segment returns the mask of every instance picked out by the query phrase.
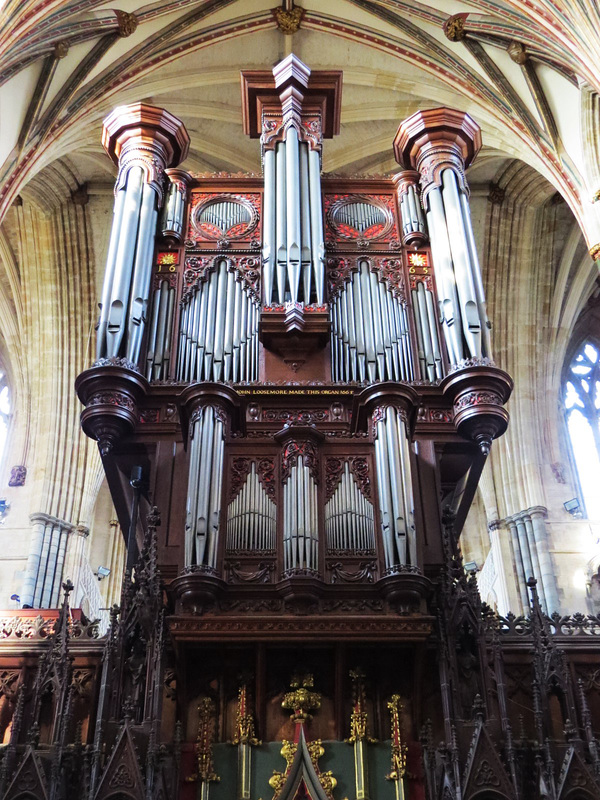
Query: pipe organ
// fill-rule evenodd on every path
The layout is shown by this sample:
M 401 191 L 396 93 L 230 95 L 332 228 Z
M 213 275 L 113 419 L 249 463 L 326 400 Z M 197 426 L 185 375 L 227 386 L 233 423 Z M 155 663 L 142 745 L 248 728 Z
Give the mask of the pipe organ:
M 332 582 L 332 558 L 346 572 L 360 569 L 360 558 L 374 557 L 379 576 L 422 567 L 417 491 L 415 431 L 433 421 L 451 425 L 485 449 L 506 421 L 498 407 L 506 389 L 470 393 L 459 380 L 461 364 L 487 365 L 491 353 L 482 284 L 473 238 L 464 170 L 480 147 L 479 130 L 469 116 L 445 109 L 417 113 L 401 125 L 393 146 L 402 169 L 394 178 L 337 178 L 320 175 L 323 142 L 339 131 L 341 73 L 313 72 L 292 55 L 268 72 L 242 73 L 244 132 L 260 140 L 264 176 L 194 176 L 177 166 L 188 150 L 187 134 L 179 121 L 159 109 L 137 106 L 106 118 L 104 144 L 119 166 L 113 225 L 98 328 L 98 365 L 122 366 L 138 375 L 135 387 L 120 386 L 118 399 L 131 398 L 118 419 L 98 427 L 102 451 L 109 452 L 120 432 L 133 429 L 142 395 L 174 387 L 169 421 L 181 420 L 187 475 L 186 511 L 180 567 L 220 576 L 265 570 L 269 583 L 294 576 Z M 84 416 L 92 430 L 109 400 L 93 386 Z M 145 432 L 166 413 L 158 408 L 145 414 Z M 181 399 L 212 386 L 208 399 Z M 418 385 L 435 396 L 426 400 L 413 394 Z M 153 166 L 158 161 L 166 170 L 162 179 Z M 485 414 L 472 409 L 481 401 Z
M 332 799 L 333 778 L 317 771 L 318 748 L 304 729 L 318 705 L 310 677 L 294 679 L 293 691 L 281 697 L 281 670 L 319 661 L 323 679 L 337 694 L 327 707 L 333 716 L 319 729 L 322 740 L 347 738 L 343 686 L 352 669 L 354 693 L 350 741 L 355 744 L 356 797 L 368 797 L 375 761 L 368 767 L 367 704 L 361 663 L 384 677 L 377 689 L 378 723 L 392 715 L 392 773 L 397 795 L 404 795 L 404 780 L 421 780 L 414 724 L 408 732 L 408 770 L 398 691 L 408 698 L 407 719 L 414 720 L 422 681 L 434 685 L 428 696 L 440 696 L 432 677 L 438 655 L 464 661 L 469 672 L 468 697 L 457 696 L 452 680 L 440 670 L 443 699 L 426 712 L 450 742 L 454 729 L 444 725 L 453 703 L 470 712 L 475 702 L 488 703 L 496 690 L 481 684 L 471 633 L 459 644 L 433 639 L 450 602 L 439 597 L 441 589 L 456 598 L 461 632 L 469 619 L 463 605 L 475 582 L 466 583 L 457 541 L 493 439 L 505 432 L 511 379 L 493 364 L 481 277 L 474 247 L 465 171 L 481 146 L 479 130 L 469 115 L 443 108 L 417 113 L 402 123 L 392 146 L 401 168 L 395 177 L 341 177 L 321 173 L 325 142 L 339 133 L 342 74 L 332 70 L 312 71 L 292 54 L 271 70 L 242 72 L 243 131 L 260 147 L 263 175 L 196 175 L 181 168 L 189 145 L 183 124 L 162 110 L 141 104 L 112 112 L 105 124 L 104 146 L 119 166 L 113 224 L 98 327 L 98 361 L 77 378 L 84 431 L 98 441 L 121 528 L 137 540 L 141 560 L 125 585 L 124 625 L 131 625 L 130 592 L 152 592 L 148 602 L 138 604 L 142 628 L 164 590 L 166 601 L 155 639 L 133 627 L 115 636 L 104 670 L 90 797 L 105 797 L 102 736 L 111 715 L 138 729 L 169 707 L 150 735 L 157 748 L 164 730 L 179 731 L 177 776 L 161 794 L 183 798 L 217 793 L 210 742 L 233 738 L 238 750 L 238 796 L 251 800 L 269 789 L 254 789 L 253 749 L 286 735 L 287 768 L 272 775 L 273 800 L 295 800 L 292 775 Z M 35 556 L 27 568 L 27 598 L 41 591 L 42 561 L 58 539 L 40 527 Z M 138 510 L 150 504 L 162 509 L 162 525 L 152 511 L 144 536 Z M 261 731 L 256 736 L 249 711 L 253 689 Z M 226 682 L 224 663 L 232 674 L 250 675 L 240 687 Z M 294 712 L 296 740 L 287 718 L 277 714 L 280 705 Z M 153 761 L 157 771 L 172 756 L 166 751 Z M 130 719 L 122 709 L 132 698 L 137 717 Z M 539 557 L 539 572 L 545 581 L 550 565 Z M 276 750 L 261 751 L 264 765 Z

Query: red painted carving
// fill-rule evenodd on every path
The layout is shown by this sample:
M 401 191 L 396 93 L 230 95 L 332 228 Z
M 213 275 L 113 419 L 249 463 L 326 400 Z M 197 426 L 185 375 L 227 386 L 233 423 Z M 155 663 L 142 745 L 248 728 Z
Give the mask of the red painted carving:
M 319 479 L 318 456 L 318 451 L 316 446 L 312 441 L 306 440 L 288 442 L 285 446 L 282 457 L 282 480 L 284 484 L 289 477 L 291 468 L 297 464 L 299 455 L 303 457 L 304 465 L 307 466 L 313 478 L 317 483 Z
M 199 242 L 208 242 L 229 243 L 232 239 L 237 242 L 260 241 L 260 194 L 256 193 L 237 194 L 218 192 L 209 193 L 201 192 L 192 192 L 186 246 L 193 247 Z M 220 203 L 237 203 L 247 212 L 249 219 L 235 224 L 225 229 L 206 220 L 200 222 L 200 217 L 204 211 L 212 206 L 216 206 Z
M 274 477 L 275 465 L 273 458 L 262 458 L 256 463 L 258 477 L 260 482 L 268 496 L 273 500 L 275 500 L 275 481 Z
M 481 405 L 503 405 L 503 400 L 498 393 L 490 391 L 474 391 L 461 396 L 454 405 L 455 414 L 463 408 Z
M 215 259 L 194 256 L 186 258 L 184 272 L 184 284 L 181 299 L 182 302 L 187 302 L 189 298 L 197 289 L 200 282 L 207 280 L 209 274 L 215 266 Z
M 398 238 L 395 222 L 394 205 L 394 197 L 389 195 L 338 194 L 324 196 L 324 203 L 326 219 L 326 240 L 328 244 L 340 241 L 344 242 L 352 241 L 360 245 L 375 240 L 385 241 L 391 238 Z M 373 207 L 380 212 L 381 219 L 374 220 L 372 225 L 363 229 L 354 226 L 345 219 L 345 209 L 351 205 L 363 203 Z
M 326 502 L 332 497 L 341 479 L 344 468 L 345 459 L 330 457 L 326 459 L 325 469 L 326 491 Z
M 357 457 L 349 459 L 351 473 L 353 476 L 358 487 L 362 493 L 367 499 L 371 499 L 371 483 L 369 473 L 368 460 L 364 457 Z
M 290 410 L 284 410 L 272 408 L 267 408 L 262 410 L 261 416 L 263 421 L 304 424 L 313 424 L 319 422 L 324 422 L 329 420 L 329 409 L 324 408 L 305 410 L 298 409 Z

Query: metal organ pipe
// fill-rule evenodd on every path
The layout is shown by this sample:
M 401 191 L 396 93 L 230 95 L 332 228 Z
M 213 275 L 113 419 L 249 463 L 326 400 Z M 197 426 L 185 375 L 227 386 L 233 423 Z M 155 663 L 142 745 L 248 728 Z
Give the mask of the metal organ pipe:
M 286 142 L 281 142 L 276 145 L 276 235 L 277 261 L 277 278 L 278 300 L 281 305 L 285 302 L 285 297 L 287 270 L 287 217 L 286 204 L 287 200 L 286 193 Z M 269 188 L 265 185 L 265 191 Z
M 331 302 L 331 344 L 333 381 L 413 380 L 414 376 L 406 305 L 393 294 L 385 283 L 379 281 L 377 274 L 370 271 L 367 260 L 361 259 L 358 264 L 358 270 L 352 273 L 350 279 Z
M 186 565 L 194 565 L 214 569 L 216 565 L 216 550 L 218 542 L 222 480 L 222 473 L 224 446 L 224 426 L 217 409 L 211 405 L 197 410 L 192 426 L 190 437 L 190 462 L 186 510 L 186 530 L 185 549 Z
M 379 412 L 376 427 L 375 449 L 378 485 L 378 495 L 381 519 L 382 535 L 387 569 L 406 564 L 416 565 L 416 544 L 414 526 L 414 506 L 410 460 L 410 446 L 404 420 L 400 411 L 390 406 Z
M 301 249 L 300 256 L 302 272 L 303 296 L 305 303 L 309 304 L 311 296 L 312 271 L 311 244 L 311 228 L 309 182 L 308 144 L 300 142 L 299 151 L 300 183 L 300 208 L 301 238 Z
M 128 331 L 126 356 L 132 363 L 137 363 L 140 353 L 144 328 L 147 316 L 147 309 L 150 292 L 150 285 L 152 277 L 152 268 L 154 241 L 157 219 L 157 196 L 155 190 L 146 182 L 143 186 L 141 208 L 135 258 L 133 268 L 133 279 L 130 294 L 130 301 L 128 317 Z
M 108 318 L 111 302 L 113 286 L 116 254 L 119 244 L 121 228 L 124 216 L 123 211 L 127 194 L 126 187 L 117 190 L 115 199 L 111 232 L 107 256 L 107 261 L 100 306 L 100 316 L 97 333 L 97 358 L 101 357 L 107 350 L 107 332 Z
M 317 299 L 317 304 L 322 305 L 324 301 L 324 287 L 325 253 L 321 186 L 320 169 L 320 155 L 318 151 L 309 147 L 308 151 L 310 206 L 311 232 L 312 259 Z
M 484 353 L 491 358 L 491 349 L 490 334 L 491 324 L 487 316 L 485 297 L 482 278 L 472 226 L 469 204 L 467 196 L 464 191 L 460 191 L 460 198 L 464 230 L 466 235 L 469 254 L 474 285 L 481 324 L 482 348 Z

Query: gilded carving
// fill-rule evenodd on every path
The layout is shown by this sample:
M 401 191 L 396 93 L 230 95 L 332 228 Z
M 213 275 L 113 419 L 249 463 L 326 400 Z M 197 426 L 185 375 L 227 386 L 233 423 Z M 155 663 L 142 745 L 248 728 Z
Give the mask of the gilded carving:
M 278 27 L 284 35 L 292 35 L 298 31 L 302 19 L 304 15 L 304 9 L 297 6 L 289 10 L 279 7 L 272 10 L 274 16 Z
M 138 20 L 135 14 L 119 10 L 115 10 L 115 14 L 117 18 L 118 26 L 118 32 L 120 37 L 125 38 L 129 37 L 136 31 L 138 24 Z
M 467 14 L 458 14 L 452 16 L 445 21 L 443 25 L 443 29 L 446 36 L 450 41 L 455 42 L 463 40 L 466 36 L 465 23 Z
M 295 722 L 306 722 L 312 718 L 311 712 L 319 709 L 321 705 L 321 695 L 317 692 L 312 691 L 314 684 L 314 677 L 310 674 L 302 676 L 294 676 L 290 683 L 291 691 L 285 694 L 282 704 L 283 708 L 292 711 L 291 719 Z

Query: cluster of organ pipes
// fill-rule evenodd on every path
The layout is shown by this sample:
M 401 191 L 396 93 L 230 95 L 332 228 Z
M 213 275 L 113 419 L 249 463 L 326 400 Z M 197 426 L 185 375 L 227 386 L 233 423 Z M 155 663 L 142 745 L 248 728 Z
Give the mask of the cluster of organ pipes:
M 182 301 L 179 328 L 179 339 L 176 374 L 178 379 L 187 382 L 205 380 L 241 382 L 256 380 L 258 375 L 258 338 L 259 306 L 246 289 L 233 267 L 229 265 L 226 259 L 220 259 L 206 280 L 200 280 Z
M 100 315 L 97 333 L 97 358 L 122 356 L 134 363 L 138 362 L 146 318 L 152 272 L 154 245 L 158 212 L 158 197 L 156 187 L 145 181 L 143 167 L 134 165 L 126 172 L 116 193 L 113 220 L 107 258 L 107 264 L 100 307 Z
M 260 552 L 274 552 L 276 547 L 277 507 L 262 485 L 256 470 L 256 462 L 253 461 L 248 475 L 238 494 L 229 504 L 227 512 L 227 551 Z
M 341 479 L 334 492 L 325 505 L 325 527 L 327 552 L 358 553 L 371 553 L 375 551 L 373 506 L 360 490 L 350 472 L 349 462 L 345 461 Z
M 417 341 L 417 350 L 422 378 L 432 381 L 443 378 L 443 364 L 438 333 L 434 298 L 433 293 L 424 280 L 417 280 L 411 291 L 413 311 Z
M 165 279 L 160 281 L 159 285 L 155 288 L 149 328 L 146 361 L 146 376 L 148 380 L 159 380 L 168 378 L 171 359 L 171 346 L 172 330 L 175 308 L 176 290 L 169 280 Z
M 367 259 L 360 259 L 358 268 L 331 303 L 331 348 L 332 376 L 334 381 L 409 381 L 414 379 L 414 374 L 407 311 L 406 307 L 370 269 Z
M 406 192 L 401 194 L 399 203 L 403 238 L 408 238 L 412 235 L 425 233 L 425 223 L 420 199 L 415 186 L 411 184 L 407 188 Z
M 288 477 L 283 488 L 283 550 L 284 572 L 305 571 L 316 572 L 318 568 L 318 517 L 317 486 L 303 455 L 298 455 L 296 463 L 291 466 Z
M 216 567 L 216 559 L 220 518 L 224 453 L 224 426 L 219 412 L 212 405 L 197 409 L 190 425 L 190 452 L 186 515 L 186 546 L 185 561 L 186 565 L 196 565 L 213 569 Z
M 468 198 L 453 169 L 447 168 L 442 171 L 442 187 L 432 186 L 427 193 L 427 222 L 430 235 L 432 254 L 436 272 L 440 312 L 450 363 L 455 364 L 468 357 L 491 357 L 489 330 L 490 326 L 486 312 L 484 291 L 473 234 Z
M 252 219 L 252 215 L 249 209 L 241 203 L 236 201 L 224 201 L 222 202 L 212 202 L 204 207 L 198 216 L 197 221 L 199 225 L 209 225 L 219 230 L 222 235 L 226 234 L 237 226 L 250 223 Z
M 287 302 L 311 304 L 314 295 L 319 306 L 324 302 L 324 244 L 319 151 L 310 148 L 306 142 L 299 142 L 296 129 L 291 125 L 287 130 L 285 141 L 276 144 L 276 149 L 264 151 L 264 183 L 263 262 L 263 294 L 265 305 L 271 306 L 275 292 L 279 305 Z
M 345 204 L 336 210 L 334 217 L 336 223 L 348 226 L 356 231 L 362 236 L 373 227 L 381 228 L 386 225 L 388 219 L 384 211 L 371 203 L 363 202 L 358 201 Z
M 186 199 L 187 191 L 176 181 L 170 180 L 168 189 L 165 201 L 161 215 L 161 232 L 163 237 L 169 238 L 177 242 L 182 241 L 184 232 Z
M 382 537 L 386 567 L 392 569 L 399 565 L 416 564 L 416 545 L 414 523 L 414 502 L 413 498 L 409 439 L 403 414 L 393 406 L 388 406 L 377 413 L 375 447 Z

